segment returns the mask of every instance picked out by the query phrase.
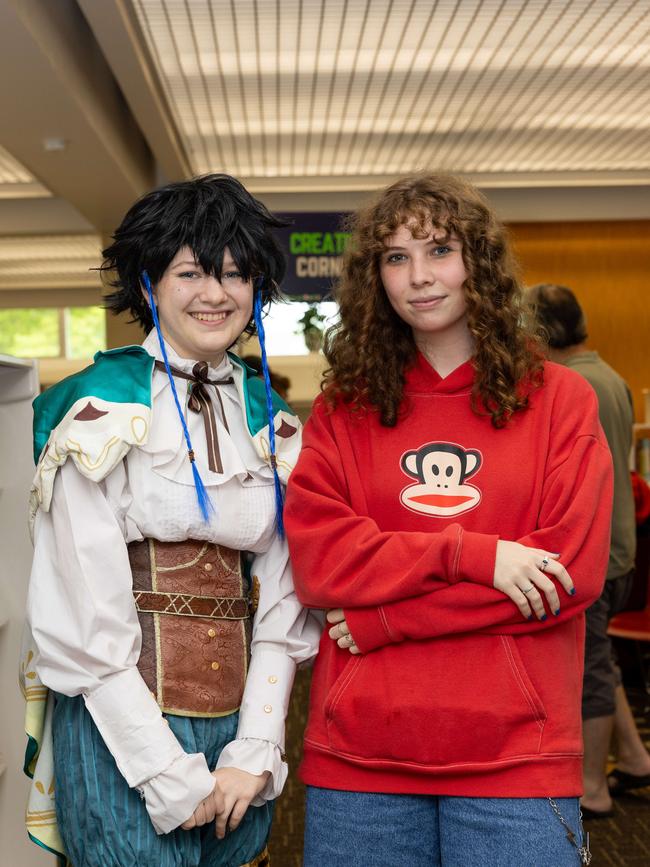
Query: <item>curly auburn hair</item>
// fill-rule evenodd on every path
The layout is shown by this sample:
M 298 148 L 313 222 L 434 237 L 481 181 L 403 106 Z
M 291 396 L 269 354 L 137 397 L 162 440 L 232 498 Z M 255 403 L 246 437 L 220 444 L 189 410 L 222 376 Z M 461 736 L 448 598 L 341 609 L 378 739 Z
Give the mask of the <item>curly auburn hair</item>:
M 475 378 L 472 395 L 472 409 L 479 414 L 489 414 L 496 429 L 505 426 L 514 413 L 527 407 L 530 391 L 542 383 L 543 355 L 533 327 L 527 324 L 521 289 L 505 231 L 481 193 L 470 184 L 455 176 L 423 174 L 401 179 L 382 191 L 372 203 L 351 217 L 349 227 L 352 234 L 335 294 L 340 306 L 340 320 L 326 335 L 324 351 L 329 364 L 321 386 L 330 409 L 342 400 L 356 410 L 372 407 L 379 411 L 382 425 L 394 427 L 404 409 L 402 405 L 406 369 L 416 361 L 416 347 L 412 330 L 393 309 L 384 290 L 380 275 L 380 260 L 387 239 L 406 223 L 416 238 L 428 238 L 432 227 L 460 239 L 467 278 L 465 282 L 468 327 L 474 341 Z

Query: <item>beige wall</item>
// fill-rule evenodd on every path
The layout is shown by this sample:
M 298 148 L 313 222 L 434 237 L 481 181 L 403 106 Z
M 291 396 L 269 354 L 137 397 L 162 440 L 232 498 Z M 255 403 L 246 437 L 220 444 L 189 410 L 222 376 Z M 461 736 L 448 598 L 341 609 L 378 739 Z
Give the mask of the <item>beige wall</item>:
M 139 324 L 129 321 L 131 318 L 130 314 L 126 312 L 118 315 L 107 313 L 106 326 L 107 348 L 113 348 L 121 346 L 141 343 L 144 338 L 144 332 Z
M 32 552 L 27 523 L 27 494 L 34 471 L 31 443 L 32 413 L 31 402 L 38 392 L 38 377 L 33 363 L 1 356 L 0 361 L 0 447 L 3 459 L 0 463 L 0 545 L 2 552 L 2 569 L 0 583 L 0 694 L 2 698 L 2 721 L 0 725 L 0 866 L 5 867 L 56 867 L 55 858 L 29 840 L 23 823 L 30 782 L 22 770 L 26 741 L 24 730 L 25 703 L 17 684 L 25 607 Z M 48 787 L 51 780 L 45 779 L 43 784 Z

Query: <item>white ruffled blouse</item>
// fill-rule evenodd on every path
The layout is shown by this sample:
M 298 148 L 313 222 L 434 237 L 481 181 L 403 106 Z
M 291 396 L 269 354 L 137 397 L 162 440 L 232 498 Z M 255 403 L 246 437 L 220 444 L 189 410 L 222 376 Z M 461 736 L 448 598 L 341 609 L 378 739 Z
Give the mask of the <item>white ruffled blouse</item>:
M 133 597 L 127 543 L 149 537 L 165 541 L 204 540 L 253 554 L 252 572 L 260 577 L 259 603 L 253 626 L 251 655 L 236 739 L 223 749 L 216 767 L 236 767 L 257 775 L 270 770 L 271 778 L 254 805 L 279 796 L 288 772 L 283 758 L 284 723 L 296 665 L 315 656 L 322 624 L 299 604 L 294 592 L 286 544 L 276 536 L 274 480 L 271 468 L 254 451 L 235 384 L 219 386 L 227 428 L 213 387 L 208 387 L 216 416 L 223 474 L 212 473 L 208 468 L 205 431 L 202 415 L 187 411 L 187 381 L 177 377 L 175 383 L 185 414 L 199 470 L 216 512 L 207 523 L 201 518 L 182 430 L 166 372 L 154 369 L 152 383 L 152 428 L 147 444 L 130 450 L 124 460 L 99 485 L 82 476 L 69 459 L 58 472 L 50 510 L 37 512 L 34 541 L 35 549 L 28 601 L 28 619 L 39 654 L 36 670 L 46 686 L 67 696 L 81 695 L 128 785 L 139 788 L 157 833 L 168 833 L 186 820 L 215 783 L 203 754 L 185 754 L 136 668 L 141 648 L 141 634 Z M 225 379 L 233 372 L 227 356 L 218 366 L 210 365 L 209 379 Z M 170 364 L 190 373 L 196 361 L 179 358 L 167 344 Z M 151 355 L 162 358 L 154 331 L 142 344 Z

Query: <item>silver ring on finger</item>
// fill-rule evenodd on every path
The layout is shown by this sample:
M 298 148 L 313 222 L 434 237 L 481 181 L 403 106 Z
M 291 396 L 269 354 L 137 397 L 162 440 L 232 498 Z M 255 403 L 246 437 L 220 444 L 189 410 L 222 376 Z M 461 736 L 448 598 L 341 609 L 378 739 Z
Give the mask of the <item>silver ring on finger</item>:
M 348 646 L 352 646 L 355 642 L 353 637 L 350 632 L 346 635 Z
M 525 594 L 526 595 L 535 589 L 535 585 L 531 584 L 527 589 L 521 591 Z
M 541 571 L 545 571 L 549 564 L 549 558 L 546 556 L 542 559 L 540 569 Z

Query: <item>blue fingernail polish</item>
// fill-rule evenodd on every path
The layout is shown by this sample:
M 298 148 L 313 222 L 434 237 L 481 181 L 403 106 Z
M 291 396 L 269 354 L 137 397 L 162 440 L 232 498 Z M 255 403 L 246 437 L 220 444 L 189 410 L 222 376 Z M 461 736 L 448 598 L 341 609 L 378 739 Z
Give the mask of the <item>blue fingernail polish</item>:
M 558 608 L 558 609 L 554 611 L 554 615 L 556 616 L 559 615 L 560 612 L 560 608 Z
M 569 591 L 571 596 L 575 595 L 576 591 L 575 587 L 574 587 Z
M 533 614 L 529 615 L 526 619 L 529 621 L 531 621 L 533 619 L 533 615 L 531 615 Z
M 545 613 L 540 619 L 541 622 L 545 621 L 547 619 L 547 615 Z

